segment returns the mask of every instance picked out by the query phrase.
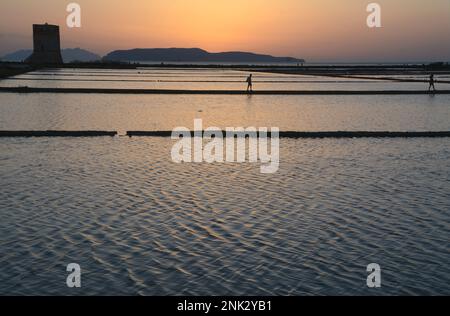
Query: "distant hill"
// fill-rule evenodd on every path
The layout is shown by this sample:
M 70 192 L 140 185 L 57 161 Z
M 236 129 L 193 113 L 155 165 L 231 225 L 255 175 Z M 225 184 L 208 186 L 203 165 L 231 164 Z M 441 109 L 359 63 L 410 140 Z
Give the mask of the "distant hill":
M 61 52 L 64 62 L 70 62 L 79 61 L 83 62 L 96 61 L 101 60 L 101 56 L 98 55 L 83 49 L 77 48 L 69 48 L 67 49 L 62 49 Z M 0 59 L 4 61 L 8 61 L 19 62 L 23 61 L 32 54 L 32 50 L 20 50 L 6 55 L 1 58 Z
M 23 61 L 32 54 L 32 50 L 18 50 L 18 51 L 8 54 L 0 58 L 2 61 L 19 62 Z
M 66 48 L 61 51 L 64 63 L 65 62 L 72 62 L 76 61 L 85 62 L 97 61 L 101 60 L 101 56 L 86 50 L 78 48 Z
M 219 62 L 240 63 L 244 62 L 249 63 L 301 63 L 305 60 L 289 57 L 276 57 L 268 55 L 257 54 L 248 52 L 233 52 L 211 53 L 198 48 L 155 48 L 151 49 L 142 49 L 118 50 L 108 53 L 103 59 L 107 61 L 142 61 L 165 62 Z

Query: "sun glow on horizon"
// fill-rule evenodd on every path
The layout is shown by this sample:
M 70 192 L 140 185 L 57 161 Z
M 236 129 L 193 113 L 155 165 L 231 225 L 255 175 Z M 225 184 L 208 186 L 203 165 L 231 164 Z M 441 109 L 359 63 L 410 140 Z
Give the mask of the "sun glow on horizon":
M 8 50 L 31 47 L 31 24 L 47 22 L 61 25 L 62 47 L 80 47 L 104 54 L 115 49 L 158 47 L 199 47 L 213 52 L 243 50 L 276 55 L 303 58 L 314 61 L 327 60 L 420 60 L 450 58 L 450 2 L 446 0 L 435 0 L 432 4 L 419 0 L 378 0 L 382 8 L 383 27 L 377 30 L 369 29 L 365 23 L 367 17 L 366 6 L 371 1 L 355 0 L 342 1 L 334 0 L 193 0 L 150 0 L 123 1 L 115 0 L 77 0 L 82 8 L 82 28 L 70 29 L 65 26 L 66 11 L 65 7 L 69 2 L 57 0 L 25 1 L 3 0 L 0 6 L 2 17 L 0 24 L 3 54 Z

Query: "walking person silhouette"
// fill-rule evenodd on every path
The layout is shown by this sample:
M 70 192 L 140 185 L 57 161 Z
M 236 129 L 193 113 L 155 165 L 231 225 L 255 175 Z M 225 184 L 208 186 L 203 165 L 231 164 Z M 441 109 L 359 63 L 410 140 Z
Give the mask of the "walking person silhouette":
M 427 91 L 431 91 L 431 89 L 434 91 L 436 91 L 435 86 L 434 74 L 432 74 L 430 75 L 429 84 L 429 90 Z
M 252 87 L 252 74 L 251 74 L 247 77 L 247 81 L 246 79 L 248 85 L 247 86 L 247 92 L 253 92 Z

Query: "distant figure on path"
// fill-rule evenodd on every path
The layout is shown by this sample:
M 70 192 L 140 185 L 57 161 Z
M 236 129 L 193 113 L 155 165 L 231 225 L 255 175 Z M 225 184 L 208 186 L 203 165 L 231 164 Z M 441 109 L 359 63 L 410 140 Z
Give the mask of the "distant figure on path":
M 430 92 L 432 88 L 433 91 L 436 91 L 435 86 L 434 74 L 432 74 L 430 75 L 429 84 L 429 90 Z
M 247 92 L 251 92 L 253 91 L 252 88 L 252 74 L 250 74 L 247 79 L 248 80 L 246 80 L 248 84 L 247 88 Z

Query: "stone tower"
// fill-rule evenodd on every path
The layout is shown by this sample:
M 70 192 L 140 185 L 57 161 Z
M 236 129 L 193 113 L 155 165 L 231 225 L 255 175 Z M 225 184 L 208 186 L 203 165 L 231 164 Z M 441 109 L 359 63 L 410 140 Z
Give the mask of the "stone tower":
M 33 24 L 33 43 L 34 45 L 33 54 L 25 61 L 34 64 L 62 64 L 63 62 L 61 54 L 60 45 L 60 39 L 59 26 L 55 25 L 51 25 L 47 24 Z

